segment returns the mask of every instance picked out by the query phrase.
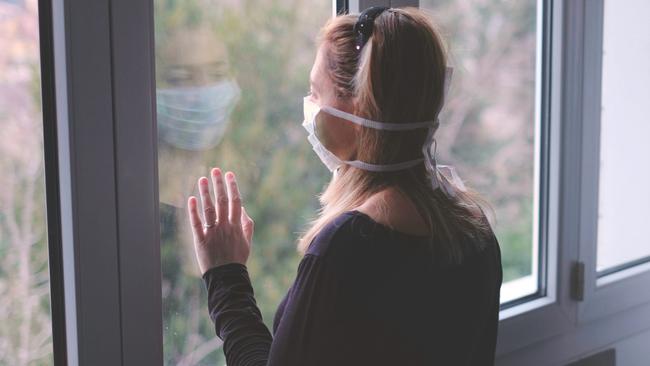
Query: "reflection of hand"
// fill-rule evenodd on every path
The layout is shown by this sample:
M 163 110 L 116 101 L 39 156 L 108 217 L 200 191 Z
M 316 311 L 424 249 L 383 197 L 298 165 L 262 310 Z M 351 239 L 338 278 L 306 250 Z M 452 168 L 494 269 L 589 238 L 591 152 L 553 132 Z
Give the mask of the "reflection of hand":
M 247 214 L 241 203 L 241 199 L 234 173 L 230 172 L 225 173 L 227 184 L 227 194 L 220 168 L 213 168 L 211 174 L 217 206 L 215 210 L 208 186 L 208 178 L 202 177 L 198 180 L 199 190 L 206 224 L 203 223 L 197 209 L 197 199 L 191 195 L 188 200 L 188 212 L 194 240 L 194 246 L 201 274 L 216 266 L 233 262 L 245 264 L 250 254 L 254 225 L 253 221 Z

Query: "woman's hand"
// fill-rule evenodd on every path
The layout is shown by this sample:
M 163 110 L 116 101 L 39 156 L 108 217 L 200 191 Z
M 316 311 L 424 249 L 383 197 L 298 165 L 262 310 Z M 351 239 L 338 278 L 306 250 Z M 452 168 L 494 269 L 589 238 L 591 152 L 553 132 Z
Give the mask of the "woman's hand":
M 247 214 L 241 204 L 241 199 L 234 173 L 228 171 L 225 175 L 225 183 L 220 168 L 213 168 L 211 172 L 216 204 L 216 209 L 209 192 L 208 181 L 207 177 L 201 177 L 198 181 L 199 190 L 205 219 L 205 225 L 198 212 L 196 197 L 190 196 L 188 200 L 188 208 L 190 223 L 192 228 L 195 251 L 202 276 L 208 270 L 219 265 L 233 262 L 245 264 L 250 255 L 254 225 L 253 221 Z

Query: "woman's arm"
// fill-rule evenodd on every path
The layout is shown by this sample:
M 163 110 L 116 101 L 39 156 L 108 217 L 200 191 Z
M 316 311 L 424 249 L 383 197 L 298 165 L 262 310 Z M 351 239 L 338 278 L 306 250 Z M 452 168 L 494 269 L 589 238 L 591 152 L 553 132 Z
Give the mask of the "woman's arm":
M 253 291 L 245 265 L 251 251 L 254 223 L 241 205 L 242 200 L 233 172 L 227 172 L 224 177 L 220 168 L 212 168 L 211 175 L 215 198 L 213 203 L 206 176 L 199 178 L 198 183 L 202 206 L 203 219 L 199 213 L 197 199 L 191 195 L 188 199 L 188 211 L 198 265 L 208 290 L 210 316 L 214 322 L 217 333 L 224 341 L 224 349 L 229 365 L 264 365 L 272 337 L 262 322 L 261 314 L 255 302 Z
M 300 262 L 296 278 L 286 303 L 284 312 L 273 338 L 264 323 L 254 297 L 246 266 L 238 263 L 225 264 L 208 270 L 203 276 L 208 292 L 208 306 L 210 316 L 214 324 L 216 333 L 224 342 L 224 352 L 228 366 L 282 366 L 343 365 L 346 349 L 345 338 L 350 335 L 350 321 L 346 333 L 342 326 L 345 322 L 340 319 L 339 294 L 337 282 L 332 271 L 322 258 L 308 253 Z
M 224 182 L 220 168 L 213 168 L 211 173 L 215 196 L 214 204 L 209 192 L 208 179 L 202 176 L 198 182 L 205 221 L 200 218 L 196 197 L 188 197 L 188 210 L 198 264 L 208 290 L 209 314 L 214 323 L 216 333 L 224 342 L 224 352 L 229 366 L 253 365 L 258 366 L 325 365 L 340 364 L 326 360 L 345 354 L 342 349 L 350 343 L 340 343 L 350 332 L 341 332 L 341 321 L 335 316 L 342 313 L 342 307 L 336 307 L 338 299 L 346 297 L 338 295 L 337 285 L 342 282 L 335 279 L 341 270 L 340 263 L 335 267 L 329 266 L 316 250 L 312 253 L 307 253 L 300 262 L 297 276 L 273 340 L 263 321 L 256 303 L 246 265 L 252 246 L 253 222 L 241 205 L 241 198 L 233 172 L 226 173 Z M 337 231 L 338 225 L 332 225 L 329 230 L 322 230 L 325 234 L 319 235 L 310 248 L 325 247 Z
M 252 286 L 246 266 L 239 263 L 230 263 L 211 268 L 202 276 L 208 292 L 208 308 L 210 317 L 214 324 L 216 333 L 224 342 L 223 348 L 228 366 L 247 365 L 266 365 L 272 340 L 272 336 L 263 322 L 261 313 L 256 303 Z

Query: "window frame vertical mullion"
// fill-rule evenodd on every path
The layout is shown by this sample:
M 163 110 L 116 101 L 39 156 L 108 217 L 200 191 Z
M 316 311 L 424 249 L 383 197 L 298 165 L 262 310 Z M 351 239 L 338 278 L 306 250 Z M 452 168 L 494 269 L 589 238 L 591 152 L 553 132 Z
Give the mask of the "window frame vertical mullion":
M 51 0 L 51 30 L 52 39 L 55 118 L 43 123 L 56 123 L 57 175 L 48 170 L 49 182 L 58 177 L 58 187 L 53 186 L 59 199 L 62 273 L 56 273 L 63 282 L 63 290 L 53 289 L 57 297 L 63 295 L 65 327 L 55 323 L 54 334 L 65 333 L 65 342 L 55 343 L 55 357 L 60 365 L 123 365 L 162 364 L 162 327 L 160 251 L 158 211 L 158 190 L 155 112 L 153 1 L 133 2 L 122 0 L 87 1 L 83 0 Z M 56 218 L 48 217 L 48 224 L 56 225 Z M 50 194 L 48 204 L 56 201 Z
M 113 101 L 115 144 L 117 214 L 119 249 L 119 261 L 123 365 L 163 365 L 162 312 L 162 281 L 159 213 L 157 131 L 156 120 L 154 14 L 154 1 L 111 0 L 111 28 Z

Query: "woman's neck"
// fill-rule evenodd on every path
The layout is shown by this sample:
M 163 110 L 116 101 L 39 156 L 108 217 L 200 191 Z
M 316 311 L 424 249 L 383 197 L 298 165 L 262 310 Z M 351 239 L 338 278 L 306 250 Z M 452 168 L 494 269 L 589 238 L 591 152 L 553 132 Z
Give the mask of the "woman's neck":
M 394 188 L 388 188 L 374 194 L 370 197 L 361 205 L 355 209 L 367 215 L 377 222 L 390 227 L 396 230 L 409 234 L 425 236 L 429 234 L 427 226 L 412 201 L 398 190 Z

